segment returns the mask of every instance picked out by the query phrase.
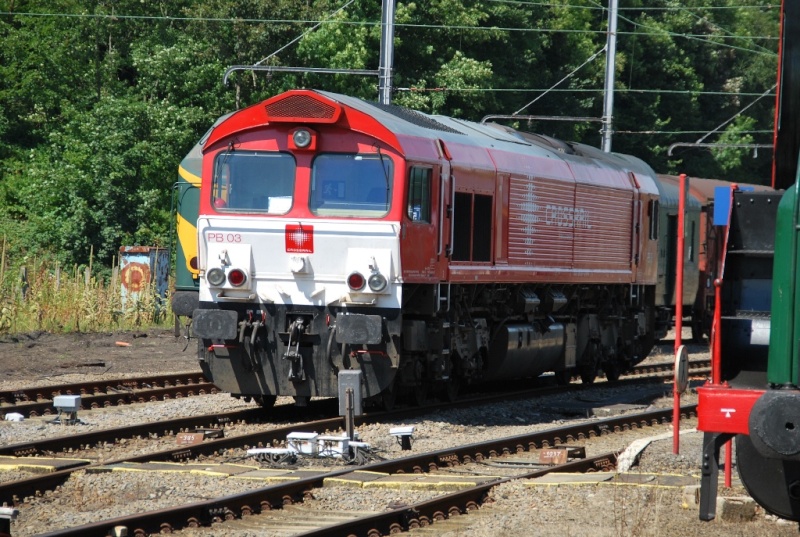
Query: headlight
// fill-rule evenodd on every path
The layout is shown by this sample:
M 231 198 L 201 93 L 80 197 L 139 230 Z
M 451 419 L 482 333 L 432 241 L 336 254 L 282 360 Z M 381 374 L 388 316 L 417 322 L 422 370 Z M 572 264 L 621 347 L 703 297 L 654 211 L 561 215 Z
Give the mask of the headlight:
M 305 129 L 297 129 L 292 135 L 293 140 L 295 144 L 298 148 L 306 148 L 310 144 L 311 140 L 311 135 L 309 131 Z
M 371 290 L 375 292 L 379 292 L 385 289 L 387 282 L 386 278 L 380 273 L 376 273 L 371 275 L 368 280 L 368 284 Z
M 206 274 L 206 278 L 209 283 L 213 286 L 221 286 L 225 281 L 225 272 L 220 268 L 211 268 Z

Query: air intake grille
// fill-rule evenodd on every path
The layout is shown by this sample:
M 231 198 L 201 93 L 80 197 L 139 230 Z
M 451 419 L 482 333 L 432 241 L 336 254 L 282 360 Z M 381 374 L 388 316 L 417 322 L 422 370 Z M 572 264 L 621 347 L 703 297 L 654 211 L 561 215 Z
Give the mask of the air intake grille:
M 371 102 L 372 105 L 401 119 L 420 127 L 445 132 L 456 134 L 464 134 L 425 115 L 411 109 L 396 105 Z
M 294 95 L 269 104 L 265 108 L 270 119 L 308 119 L 333 120 L 337 111 L 336 107 L 325 103 L 306 95 Z

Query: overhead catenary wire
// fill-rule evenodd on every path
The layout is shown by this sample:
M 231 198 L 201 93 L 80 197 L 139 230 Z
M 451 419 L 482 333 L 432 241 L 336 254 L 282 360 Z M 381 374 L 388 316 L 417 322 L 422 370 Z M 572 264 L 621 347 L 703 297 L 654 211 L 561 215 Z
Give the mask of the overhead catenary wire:
M 324 21 L 321 21 L 292 40 L 288 43 L 254 64 L 256 66 L 260 65 L 265 61 L 281 52 L 318 28 L 322 25 Z M 348 2 L 331 13 L 329 16 L 333 16 L 342 11 L 354 2 L 356 0 L 349 0 Z
M 680 7 L 670 6 L 648 7 L 620 7 L 619 10 L 636 11 L 671 11 L 690 10 L 694 9 L 699 10 L 721 10 L 744 9 L 769 9 L 781 7 L 779 4 L 766 4 L 762 5 L 744 5 L 714 6 Z M 600 10 L 605 8 L 593 6 L 547 2 L 537 2 L 522 0 L 486 0 L 487 2 L 517 5 L 522 5 L 534 7 L 553 7 L 561 9 L 592 10 Z
M 534 93 L 547 91 L 565 93 L 602 93 L 604 88 L 505 88 L 453 88 L 447 87 L 421 88 L 409 86 L 407 87 L 394 87 L 395 91 L 416 92 L 461 92 L 465 93 L 474 92 L 484 92 L 488 93 L 495 92 Z M 707 96 L 737 97 L 762 96 L 762 92 L 752 92 L 685 90 L 618 88 L 615 93 L 669 94 Z
M 700 22 L 704 22 L 708 23 L 711 27 L 716 29 L 719 31 L 724 32 L 724 37 L 727 38 L 737 35 L 724 28 L 715 22 L 704 17 L 698 15 L 685 7 L 682 7 L 677 9 L 681 12 L 684 12 L 695 18 Z M 765 51 L 771 53 L 773 52 L 758 44 L 753 42 L 753 46 L 759 47 Z
M 711 131 L 710 131 L 696 141 L 696 143 L 701 143 L 706 138 L 710 135 L 716 132 L 723 127 L 735 119 L 748 109 L 754 105 L 759 101 L 765 97 L 769 95 L 772 90 L 776 89 L 777 83 L 770 88 L 764 92 L 757 98 L 746 106 L 738 111 L 732 116 L 723 122 Z
M 515 112 L 511 115 L 517 115 L 543 97 L 553 89 L 566 80 L 572 77 L 576 72 L 589 63 L 590 63 L 601 54 L 606 51 L 607 47 L 605 44 L 601 49 L 597 51 L 581 64 L 566 75 L 547 90 Z
M 16 16 L 95 19 L 124 20 L 145 20 L 179 22 L 217 22 L 267 24 L 336 24 L 358 26 L 380 26 L 380 21 L 361 21 L 306 19 L 280 19 L 225 17 L 195 17 L 160 15 L 137 15 L 46 12 L 48 13 L 0 11 L 0 16 Z M 539 33 L 552 34 L 556 33 L 575 34 L 606 34 L 604 30 L 558 28 L 542 27 L 537 28 L 432 24 L 396 23 L 395 26 L 401 28 L 415 28 L 445 30 L 463 30 L 495 32 L 499 31 Z M 714 36 L 719 38 L 746 40 L 760 39 L 778 42 L 778 36 Z M 653 36 L 653 32 L 627 32 L 619 31 L 620 35 L 645 36 Z M 708 34 L 698 34 L 676 33 L 675 36 L 699 38 L 708 37 Z

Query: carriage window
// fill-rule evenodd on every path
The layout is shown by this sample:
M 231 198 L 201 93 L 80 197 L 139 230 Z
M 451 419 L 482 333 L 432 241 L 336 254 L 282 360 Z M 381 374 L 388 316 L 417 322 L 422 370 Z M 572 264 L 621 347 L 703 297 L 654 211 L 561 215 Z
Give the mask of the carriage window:
M 408 203 L 407 212 L 409 219 L 415 222 L 430 222 L 430 194 L 432 170 L 428 168 L 423 168 L 413 167 L 410 172 L 409 178 L 408 195 Z
M 658 213 L 659 205 L 657 200 L 651 200 L 648 205 L 648 215 L 650 220 L 649 225 L 649 240 L 658 240 L 658 220 L 659 216 Z
M 285 153 L 246 151 L 226 151 L 217 155 L 215 159 L 212 187 L 212 205 L 221 212 L 258 212 L 272 214 L 286 214 L 292 205 L 296 163 L 293 156 Z
M 392 192 L 393 162 L 386 154 L 371 154 L 323 154 L 316 157 L 313 162 L 312 169 L 309 208 L 313 214 L 323 216 L 383 217 L 389 212 Z

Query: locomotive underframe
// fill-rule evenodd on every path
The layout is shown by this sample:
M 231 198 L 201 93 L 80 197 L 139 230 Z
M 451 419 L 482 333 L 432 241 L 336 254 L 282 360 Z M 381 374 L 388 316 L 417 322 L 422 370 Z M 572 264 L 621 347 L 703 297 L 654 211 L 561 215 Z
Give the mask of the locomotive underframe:
M 364 398 L 400 392 L 417 394 L 439 389 L 451 396 L 460 385 L 485 381 L 538 376 L 547 371 L 555 372 L 557 380 L 565 382 L 578 373 L 585 382 L 592 382 L 601 371 L 611 380 L 647 356 L 654 342 L 654 288 L 625 285 L 591 286 L 587 285 L 459 284 L 405 284 L 402 309 L 363 307 L 201 303 L 201 309 L 195 312 L 195 333 L 200 340 L 199 359 L 204 372 L 222 389 L 235 395 L 254 396 L 269 403 L 278 395 L 295 396 L 300 402 L 312 396 L 336 397 L 338 389 L 337 374 L 343 370 L 360 370 Z

